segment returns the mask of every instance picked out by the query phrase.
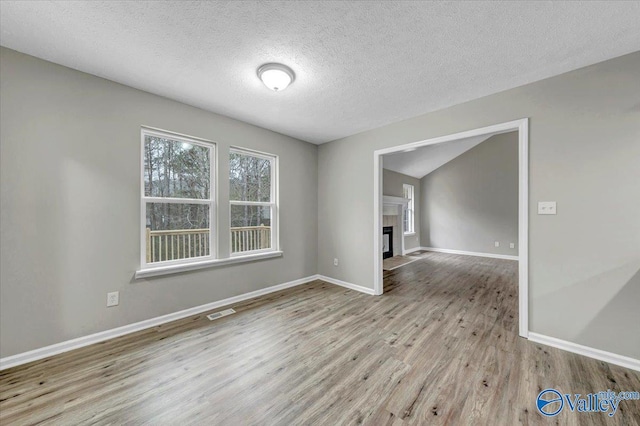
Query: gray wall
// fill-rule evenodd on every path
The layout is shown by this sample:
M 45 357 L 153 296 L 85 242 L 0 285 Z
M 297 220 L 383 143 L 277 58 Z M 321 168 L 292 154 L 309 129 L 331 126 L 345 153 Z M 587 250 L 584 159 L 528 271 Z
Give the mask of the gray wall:
M 518 255 L 518 132 L 511 132 L 493 136 L 430 173 L 421 179 L 421 246 L 429 247 L 495 254 Z M 494 241 L 500 242 L 500 247 L 495 247 Z M 515 248 L 511 249 L 509 243 L 515 243 Z
M 0 353 L 3 357 L 308 276 L 317 274 L 317 147 L 288 137 L 2 48 L 0 52 L 1 116 L 0 127 L 1 175 Z M 228 219 L 228 149 L 231 144 L 280 155 L 280 236 L 284 257 L 139 281 L 132 280 L 140 259 L 139 217 L 140 211 L 140 125 L 147 125 L 217 141 L 220 240 L 220 254 L 229 252 Z M 106 292 L 120 290 L 120 306 L 106 309 Z
M 535 332 L 640 359 L 640 310 L 619 295 L 638 294 L 639 279 L 634 279 L 640 266 L 640 87 L 638 80 L 640 53 L 634 53 L 572 72 L 365 132 L 319 146 L 319 273 L 373 289 L 374 260 L 370 250 L 373 246 L 373 150 L 523 118 L 530 117 L 529 276 L 530 329 Z M 605 332 L 593 326 L 599 312 L 615 312 L 626 321 L 610 325 Z M 558 201 L 558 214 L 554 216 L 537 216 L 536 201 Z M 342 257 L 339 266 L 335 268 L 331 262 L 336 255 Z
M 415 235 L 408 235 L 404 237 L 405 250 L 409 250 L 420 246 L 420 180 L 410 176 L 386 169 L 383 169 L 383 194 L 398 197 L 404 197 L 403 184 L 410 184 L 414 186 L 415 233 Z M 401 225 L 403 219 L 399 218 Z

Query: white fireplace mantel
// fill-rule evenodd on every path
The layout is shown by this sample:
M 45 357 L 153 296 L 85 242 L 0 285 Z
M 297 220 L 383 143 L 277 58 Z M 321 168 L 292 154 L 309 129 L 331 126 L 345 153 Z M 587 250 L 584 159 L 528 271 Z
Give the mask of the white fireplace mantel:
M 383 195 L 383 204 L 387 204 L 400 205 L 407 206 L 410 200 L 407 198 L 398 197 L 394 196 Z

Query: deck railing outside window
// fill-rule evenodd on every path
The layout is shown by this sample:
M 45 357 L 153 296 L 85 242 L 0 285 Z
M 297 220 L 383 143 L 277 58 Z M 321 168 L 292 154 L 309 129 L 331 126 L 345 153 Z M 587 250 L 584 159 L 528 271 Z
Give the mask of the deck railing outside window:
M 148 227 L 146 231 L 147 257 L 147 263 L 167 261 L 195 257 L 208 256 L 210 252 L 209 229 L 163 230 L 153 231 Z M 236 227 L 231 228 L 231 253 L 241 252 L 271 248 L 271 227 L 260 225 L 262 226 Z
M 233 253 L 271 248 L 271 227 L 262 225 L 258 226 L 240 227 L 231 227 L 231 252 Z

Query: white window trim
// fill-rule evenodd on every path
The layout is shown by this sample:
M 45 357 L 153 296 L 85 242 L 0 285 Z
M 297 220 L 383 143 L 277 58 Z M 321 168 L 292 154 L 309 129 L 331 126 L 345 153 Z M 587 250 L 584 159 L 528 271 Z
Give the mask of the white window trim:
M 146 278 L 183 272 L 233 264 L 244 263 L 283 256 L 283 251 L 270 251 L 265 253 L 254 253 L 250 254 L 240 253 L 241 255 L 223 259 L 214 259 L 203 261 L 202 260 L 183 264 L 176 264 L 153 267 L 138 270 L 135 274 L 136 279 Z M 194 258 L 198 260 L 203 258 Z
M 415 228 L 415 186 L 410 184 L 403 184 L 403 196 L 406 188 L 410 188 L 410 192 L 411 196 L 409 199 L 410 200 L 405 208 L 408 212 L 410 225 L 410 230 L 403 229 L 403 235 L 406 236 L 411 236 L 416 235 Z M 403 221 L 403 227 L 404 229 L 404 219 Z
M 136 278 L 145 276 L 160 275 L 160 273 L 153 274 L 154 271 L 174 270 L 180 268 L 186 270 L 185 266 L 192 266 L 215 261 L 218 250 L 217 227 L 217 204 L 216 193 L 217 183 L 216 179 L 217 161 L 216 143 L 208 140 L 160 129 L 145 126 L 141 126 L 140 189 L 141 193 L 140 202 L 140 268 L 136 273 Z M 145 136 L 152 136 L 169 139 L 209 148 L 210 162 L 210 190 L 209 199 L 150 197 L 145 196 Z M 146 263 L 146 205 L 150 202 L 192 204 L 209 204 L 209 255 L 183 259 L 150 263 Z
M 271 207 L 271 247 L 267 249 L 254 250 L 231 253 L 233 247 L 229 246 L 230 258 L 234 258 L 249 257 L 255 255 L 274 253 L 281 253 L 279 243 L 279 156 L 242 147 L 232 146 L 229 153 L 234 153 L 252 156 L 268 160 L 271 164 L 271 192 L 270 196 L 271 202 L 258 202 L 229 200 L 229 226 L 230 244 L 231 242 L 231 206 L 236 205 L 249 205 Z

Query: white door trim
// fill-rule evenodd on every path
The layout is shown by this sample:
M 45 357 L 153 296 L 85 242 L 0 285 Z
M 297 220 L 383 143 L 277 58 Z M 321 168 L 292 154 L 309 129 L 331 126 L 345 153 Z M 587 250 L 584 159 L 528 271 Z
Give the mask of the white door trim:
M 471 130 L 378 150 L 374 151 L 374 204 L 373 208 L 374 220 L 374 227 L 373 231 L 374 239 L 373 249 L 374 261 L 374 294 L 379 295 L 383 294 L 382 261 L 381 249 L 382 245 L 382 209 L 383 203 L 382 184 L 382 155 L 398 152 L 413 148 L 448 142 L 465 138 L 483 135 L 504 133 L 518 130 L 519 141 L 519 253 L 519 336 L 528 338 L 529 331 L 528 322 L 528 182 L 529 175 L 528 166 L 528 118 L 521 119 Z

